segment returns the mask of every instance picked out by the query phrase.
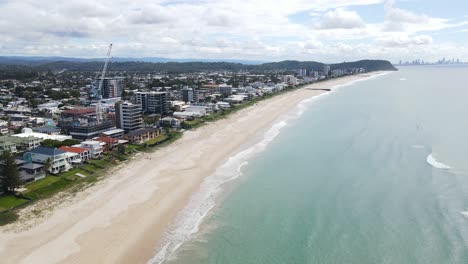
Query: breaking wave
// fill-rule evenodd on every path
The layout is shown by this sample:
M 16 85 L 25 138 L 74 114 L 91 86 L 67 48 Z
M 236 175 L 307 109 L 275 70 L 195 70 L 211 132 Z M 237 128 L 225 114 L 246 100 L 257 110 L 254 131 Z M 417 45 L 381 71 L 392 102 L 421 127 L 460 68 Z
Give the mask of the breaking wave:
M 450 169 L 451 167 L 439 161 L 434 157 L 433 153 L 432 153 L 428 155 L 426 160 L 428 164 L 429 164 L 433 167 L 439 169 Z

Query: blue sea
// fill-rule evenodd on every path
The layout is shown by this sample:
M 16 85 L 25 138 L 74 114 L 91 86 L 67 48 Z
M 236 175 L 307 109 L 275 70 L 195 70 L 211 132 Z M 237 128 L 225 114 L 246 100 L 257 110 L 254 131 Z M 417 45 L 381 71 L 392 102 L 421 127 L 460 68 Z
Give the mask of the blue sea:
M 259 142 L 233 157 L 202 185 L 202 189 L 192 200 L 179 219 L 178 227 L 168 235 L 167 245 L 153 258 L 152 263 L 215 264 L 344 263 L 348 264 L 403 263 L 468 263 L 468 67 L 403 67 L 396 71 L 341 87 L 324 96 L 305 101 L 268 131 Z

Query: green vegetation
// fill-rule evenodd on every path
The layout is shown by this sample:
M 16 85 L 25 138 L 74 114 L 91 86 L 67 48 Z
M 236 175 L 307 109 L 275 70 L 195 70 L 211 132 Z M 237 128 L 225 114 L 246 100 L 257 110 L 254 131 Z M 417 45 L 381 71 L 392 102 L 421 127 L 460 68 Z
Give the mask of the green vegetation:
M 20 205 L 24 204 L 24 203 L 28 202 L 28 200 L 18 197 L 11 195 L 7 195 L 5 196 L 0 196 L 0 212 L 8 210 Z
M 52 176 L 48 176 L 43 179 L 37 181 L 26 185 L 27 191 L 23 193 L 25 196 L 30 198 L 35 199 L 45 198 L 51 196 L 51 195 L 63 190 L 68 186 L 70 186 L 72 182 L 64 177 Z
M 70 146 L 75 145 L 80 143 L 80 141 L 75 139 L 69 139 L 62 141 L 55 140 L 49 139 L 47 139 L 43 141 L 42 140 L 41 145 L 47 147 L 58 148 L 62 146 Z
M 181 126 L 184 129 L 193 129 L 199 127 L 204 124 L 204 119 L 202 118 L 196 118 L 198 119 L 191 120 L 187 120 L 182 123 Z
M 172 62 L 162 63 L 140 62 L 128 61 L 130 62 L 114 62 L 109 65 L 109 71 L 142 72 L 157 72 L 180 73 L 223 70 L 239 72 L 240 71 L 259 72 L 294 71 L 301 68 L 306 68 L 316 70 L 322 70 L 325 64 L 320 62 L 308 61 L 297 61 L 289 60 L 287 61 L 275 62 L 256 65 L 249 65 L 237 63 L 219 62 L 186 62 L 182 63 Z M 66 61 L 59 61 L 47 62 L 32 66 L 34 67 L 19 65 L 0 65 L 0 79 L 30 79 L 38 76 L 38 72 L 61 70 L 65 68 L 72 72 L 75 71 L 100 71 L 102 65 L 101 61 L 76 62 Z M 364 68 L 368 71 L 391 70 L 397 70 L 389 61 L 381 60 L 360 60 L 360 61 L 331 64 L 331 69 L 350 68 Z M 54 94 L 49 95 L 55 97 L 70 96 L 67 94 Z M 163 86 L 158 83 L 153 83 L 152 86 Z M 187 84 L 182 82 L 179 84 Z
M 0 154 L 0 185 L 5 193 L 14 193 L 15 189 L 16 189 L 21 185 L 21 181 L 17 164 L 16 163 L 16 157 L 13 153 L 8 151 L 5 151 Z
M 13 222 L 17 220 L 18 219 L 18 215 L 13 211 L 8 211 L 10 212 L 0 213 L 0 226 L 2 226 Z
M 163 135 L 160 135 L 144 143 L 148 146 L 153 146 L 161 143 L 162 142 L 163 142 L 169 138 L 169 135 L 165 134 L 161 134 Z

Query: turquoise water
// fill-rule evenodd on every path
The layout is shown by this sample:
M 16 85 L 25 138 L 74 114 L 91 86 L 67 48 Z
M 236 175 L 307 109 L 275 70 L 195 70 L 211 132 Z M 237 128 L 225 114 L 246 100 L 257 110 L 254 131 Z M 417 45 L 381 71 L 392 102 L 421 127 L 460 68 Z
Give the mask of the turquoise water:
M 174 258 L 165 263 L 276 264 L 281 263 L 468 263 L 468 212 L 468 176 L 468 68 L 426 67 L 406 67 L 397 72 L 341 88 L 332 94 L 312 103 L 300 118 L 289 121 L 278 136 L 259 154 L 253 157 L 242 169 L 242 176 L 226 184 L 216 206 L 202 224 L 200 232 L 178 249 Z

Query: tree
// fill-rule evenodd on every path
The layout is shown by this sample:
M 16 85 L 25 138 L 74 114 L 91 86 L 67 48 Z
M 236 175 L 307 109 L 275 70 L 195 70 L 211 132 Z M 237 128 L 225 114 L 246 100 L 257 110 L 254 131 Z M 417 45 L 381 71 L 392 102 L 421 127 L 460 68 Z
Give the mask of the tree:
M 49 173 L 52 165 L 52 160 L 53 159 L 49 158 L 45 160 L 43 165 L 44 167 L 44 169 L 47 174 L 48 171 Z
M 71 139 L 67 139 L 63 141 L 54 140 L 50 139 L 46 139 L 41 142 L 41 145 L 47 147 L 58 148 L 62 146 L 70 146 L 75 145 L 80 143 L 80 141 L 79 140 Z
M 4 192 L 9 193 L 14 193 L 15 189 L 17 189 L 21 184 L 21 179 L 19 173 L 18 167 L 16 163 L 16 157 L 12 153 L 8 151 L 4 151 L 0 156 L 0 185 Z
M 125 154 L 126 149 L 124 145 L 120 144 L 117 148 L 119 153 L 124 154 Z

